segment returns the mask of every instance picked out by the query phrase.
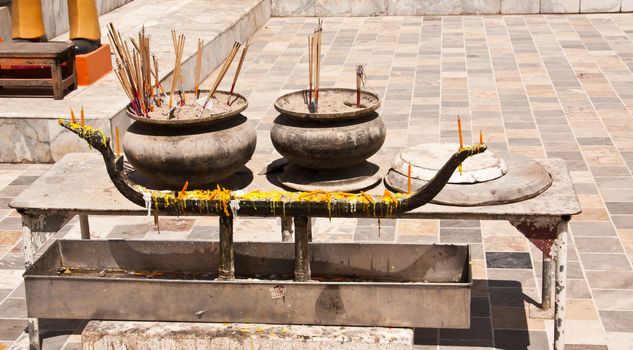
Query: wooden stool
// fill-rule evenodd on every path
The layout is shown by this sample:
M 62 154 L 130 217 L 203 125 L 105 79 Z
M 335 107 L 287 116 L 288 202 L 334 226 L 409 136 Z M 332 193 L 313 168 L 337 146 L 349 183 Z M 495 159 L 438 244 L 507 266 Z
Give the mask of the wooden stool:
M 8 87 L 31 88 L 52 87 L 55 100 L 63 99 L 64 91 L 70 87 L 73 91 L 76 87 L 76 75 L 74 47 L 73 43 L 63 42 L 12 42 L 10 43 L 0 43 L 0 88 Z M 5 66 L 32 66 L 35 68 L 43 66 L 50 66 L 50 78 L 46 77 L 33 77 L 17 76 L 19 69 L 2 69 Z M 63 77 L 62 72 L 62 66 L 65 62 L 69 67 L 69 73 L 67 77 Z

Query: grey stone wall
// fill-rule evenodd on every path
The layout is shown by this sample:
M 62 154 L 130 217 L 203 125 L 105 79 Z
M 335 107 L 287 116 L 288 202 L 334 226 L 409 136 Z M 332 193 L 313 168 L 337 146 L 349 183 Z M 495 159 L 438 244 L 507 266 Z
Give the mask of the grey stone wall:
M 271 0 L 272 16 L 281 17 L 304 16 L 373 16 L 434 15 L 481 14 L 520 14 L 543 13 L 585 13 L 608 12 L 628 12 L 633 11 L 633 0 Z

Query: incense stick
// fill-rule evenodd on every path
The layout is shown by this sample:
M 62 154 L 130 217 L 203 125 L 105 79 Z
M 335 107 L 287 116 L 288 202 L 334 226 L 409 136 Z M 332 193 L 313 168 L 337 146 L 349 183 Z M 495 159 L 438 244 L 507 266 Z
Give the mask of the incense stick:
M 481 129 L 480 128 L 479 139 L 479 144 L 483 144 L 483 134 Z
M 247 42 L 243 47 L 241 56 L 235 73 L 231 87 L 227 101 L 228 106 L 233 95 L 234 89 L 244 61 L 247 52 L 249 47 L 249 43 Z
M 312 87 L 313 77 L 313 49 L 314 39 L 312 35 L 308 35 L 308 55 L 309 77 L 309 98 L 308 103 L 311 104 L 312 102 L 312 91 L 313 85 Z
M 85 127 L 85 114 L 83 106 L 81 108 L 80 114 L 81 126 L 84 127 Z
M 151 79 L 153 73 L 150 49 L 150 39 L 146 36 L 144 26 L 139 32 L 137 38 L 129 38 L 132 45 L 132 50 L 128 47 L 128 42 L 123 40 L 120 33 L 116 30 L 113 24 L 109 22 L 108 27 L 108 37 L 114 49 L 115 57 L 115 66 L 113 70 L 130 101 L 131 109 L 138 115 L 143 115 L 149 118 L 148 112 L 153 110 L 152 95 L 153 97 L 153 86 Z M 154 75 L 158 76 L 157 71 Z
M 214 95 L 229 67 L 241 44 L 239 42 L 235 42 L 232 48 L 224 62 L 220 72 L 216 79 L 213 86 L 208 95 L 203 105 L 203 109 L 205 108 L 210 100 Z
M 204 41 L 200 39 L 198 39 L 198 47 L 196 57 L 195 81 L 195 94 L 196 98 L 199 98 L 199 87 L 200 75 L 202 60 L 202 53 L 204 45 Z
M 361 92 L 361 85 L 364 85 L 364 79 L 365 77 L 364 68 L 361 64 L 357 66 L 356 74 L 356 78 L 357 102 L 356 101 L 357 108 L 360 108 Z
M 315 62 L 315 96 L 314 111 L 317 112 L 318 110 L 319 89 L 320 81 L 320 59 L 321 49 L 322 19 L 318 19 L 318 25 L 315 31 L 315 49 L 316 53 L 314 54 Z
M 180 76 L 180 67 L 182 54 L 182 50 L 184 46 L 184 42 L 185 38 L 183 34 L 181 34 L 178 37 L 173 29 L 171 32 L 172 36 L 172 42 L 175 52 L 176 59 L 174 65 L 174 69 L 172 75 L 172 84 L 170 92 L 169 103 L 169 108 L 172 108 L 173 102 L 173 96 L 178 80 Z

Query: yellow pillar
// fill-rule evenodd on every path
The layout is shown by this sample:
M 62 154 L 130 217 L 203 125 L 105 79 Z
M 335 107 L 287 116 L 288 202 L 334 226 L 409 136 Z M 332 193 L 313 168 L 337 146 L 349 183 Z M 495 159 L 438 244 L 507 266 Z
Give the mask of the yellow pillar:
M 12 19 L 12 37 L 15 39 L 36 40 L 45 37 L 45 32 L 41 9 L 41 4 L 40 0 L 13 0 L 11 5 Z
M 99 26 L 98 14 L 96 6 L 96 0 L 67 0 L 69 17 L 70 31 L 70 39 L 84 39 L 94 41 L 101 39 L 101 34 Z

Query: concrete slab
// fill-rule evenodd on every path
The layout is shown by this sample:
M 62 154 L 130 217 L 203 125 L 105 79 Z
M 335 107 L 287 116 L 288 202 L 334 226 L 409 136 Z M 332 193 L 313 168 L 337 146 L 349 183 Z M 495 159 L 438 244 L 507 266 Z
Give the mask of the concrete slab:
M 185 87 L 192 87 L 194 83 L 196 42 L 198 38 L 205 40 L 201 76 L 205 77 L 217 67 L 228 53 L 234 41 L 245 41 L 270 17 L 270 2 L 261 0 L 227 0 L 210 2 L 202 0 L 171 0 L 159 2 L 151 0 L 135 0 L 100 17 L 103 42 L 107 42 L 107 23 L 113 22 L 124 38 L 136 35 L 143 24 L 151 40 L 152 51 L 158 58 L 162 80 L 170 79 L 174 58 L 170 30 L 174 30 L 187 36 L 183 57 L 182 69 Z M 86 111 L 86 123 L 99 126 L 110 136 L 117 126 L 122 133 L 130 123 L 123 111 L 128 101 L 115 76 L 112 72 L 92 85 L 79 88 L 65 96 L 63 100 L 57 101 L 49 97 L 17 98 L 3 98 L 0 113 L 0 154 L 0 162 L 51 162 L 57 160 L 66 153 L 89 150 L 84 142 L 70 136 L 57 125 L 56 120 L 61 117 L 67 117 L 71 107 L 77 111 L 83 106 Z M 54 40 L 68 40 L 67 33 Z
M 107 321 L 90 321 L 82 333 L 82 348 L 93 350 L 126 349 L 146 350 L 153 349 L 195 349 L 199 350 L 226 349 L 274 349 L 331 350 L 373 349 L 396 350 L 413 349 L 413 330 L 398 328 L 311 326 L 289 326 L 285 325 L 217 323 L 139 322 Z

